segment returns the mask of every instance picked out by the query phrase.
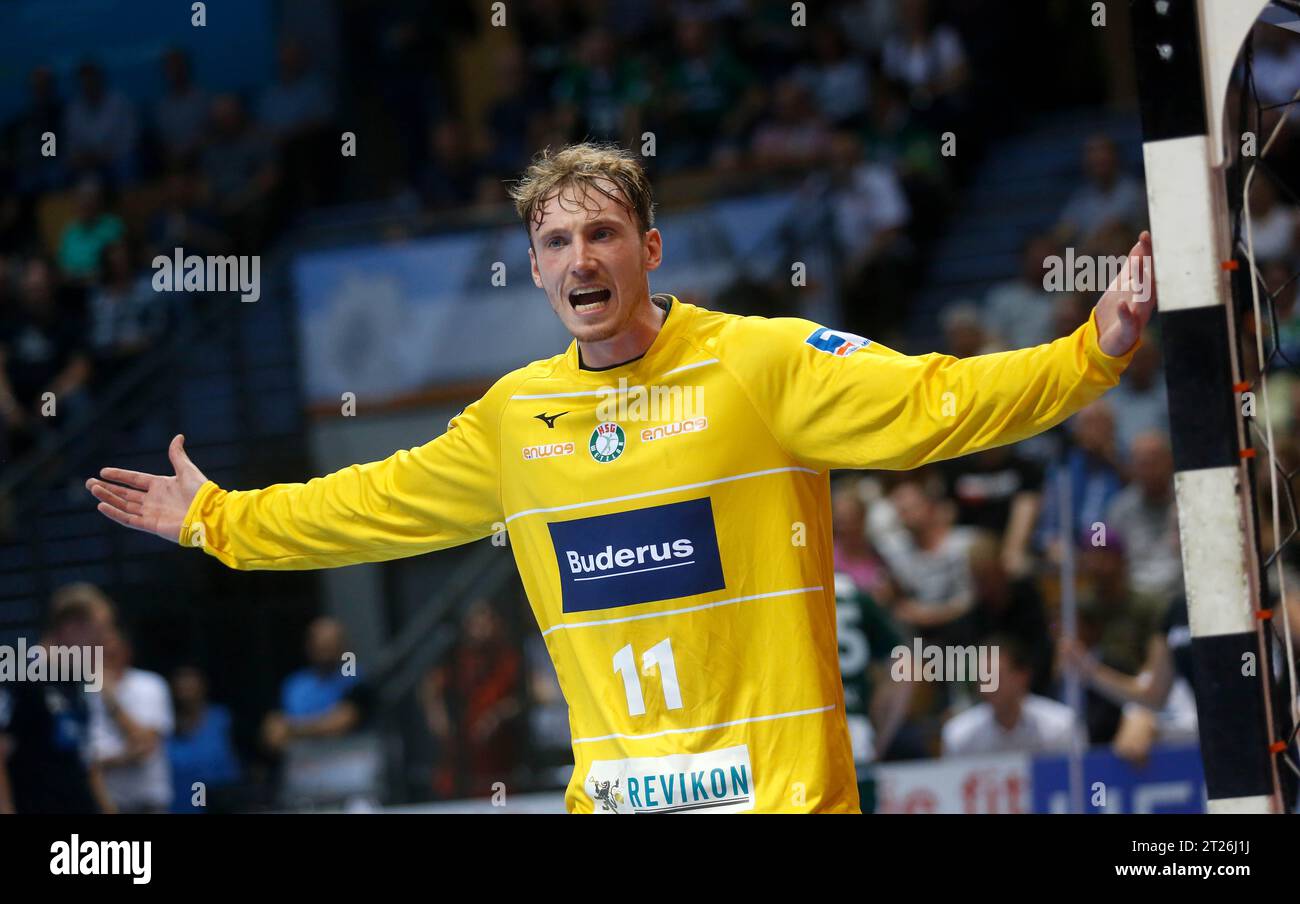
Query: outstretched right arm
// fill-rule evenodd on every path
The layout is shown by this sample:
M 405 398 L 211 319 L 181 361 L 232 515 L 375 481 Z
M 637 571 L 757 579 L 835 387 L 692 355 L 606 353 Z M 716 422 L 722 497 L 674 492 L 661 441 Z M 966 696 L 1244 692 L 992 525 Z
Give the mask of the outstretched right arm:
M 112 469 L 101 472 L 105 480 L 90 480 L 87 486 L 100 502 L 99 511 L 118 522 L 190 546 L 198 546 L 233 569 L 309 569 L 388 560 L 462 544 L 489 535 L 504 518 L 500 506 L 497 412 L 485 397 L 454 418 L 447 432 L 421 447 L 399 451 L 383 461 L 357 465 L 303 483 L 279 484 L 252 491 L 226 491 L 202 476 L 184 453 L 182 437 L 174 438 L 170 452 L 178 476 L 171 478 Z

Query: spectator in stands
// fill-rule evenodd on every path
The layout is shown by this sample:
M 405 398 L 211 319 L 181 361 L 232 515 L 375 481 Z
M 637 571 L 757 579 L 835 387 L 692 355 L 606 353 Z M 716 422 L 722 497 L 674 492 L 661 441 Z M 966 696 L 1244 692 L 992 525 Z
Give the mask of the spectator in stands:
M 1300 232 L 1300 218 L 1295 207 L 1279 201 L 1278 190 L 1267 170 L 1255 174 L 1250 190 L 1251 236 L 1253 249 L 1257 263 L 1285 260 L 1294 256 L 1298 246 L 1297 237 Z M 1242 242 L 1244 247 L 1245 240 L 1243 232 Z
M 910 217 L 909 203 L 892 168 L 864 158 L 862 141 L 851 131 L 838 131 L 831 137 L 829 151 L 829 186 L 835 221 L 835 235 L 843 256 L 842 266 L 847 274 L 858 276 L 884 255 L 903 256 L 904 252 L 899 246 Z M 877 294 L 877 304 L 883 303 Z
M 1169 432 L 1169 418 L 1167 398 L 1160 349 L 1154 333 L 1148 329 L 1144 334 L 1141 345 L 1135 353 L 1118 386 L 1108 393 L 1106 399 L 1114 416 L 1116 449 L 1122 462 L 1127 462 L 1129 451 L 1138 436 L 1150 430 Z
M 202 166 L 209 194 L 228 234 L 237 237 L 240 248 L 261 249 L 272 224 L 271 206 L 280 178 L 273 146 L 249 124 L 242 102 L 233 93 L 216 96 L 212 104 L 212 134 L 202 157 Z
M 312 621 L 307 628 L 305 650 L 308 666 L 288 676 L 281 686 L 280 709 L 267 714 L 262 724 L 262 741 L 272 753 L 281 753 L 294 741 L 301 738 L 340 737 L 351 733 L 361 725 L 364 708 L 358 696 L 363 689 L 354 662 L 346 661 L 347 640 L 343 625 L 334 618 L 322 616 Z
M 836 571 L 852 581 L 858 590 L 880 601 L 892 598 L 892 584 L 887 569 L 868 536 L 866 528 L 867 507 L 861 494 L 860 479 L 848 478 L 837 485 L 833 490 L 832 526 L 834 537 L 834 559 Z
M 98 706 L 92 708 L 91 731 L 93 756 L 103 774 L 105 786 L 118 811 L 125 813 L 166 812 L 171 805 L 173 789 L 165 745 L 173 729 L 173 708 L 167 683 L 160 675 L 133 667 L 131 646 L 119 628 L 108 630 L 104 643 L 105 679 Z
M 106 246 L 121 239 L 125 232 L 125 226 L 119 217 L 105 209 L 102 186 L 94 177 L 84 179 L 77 187 L 77 217 L 65 227 L 60 240 L 58 255 L 59 266 L 64 276 L 73 281 L 88 282 L 97 274 L 103 250 Z
M 933 110 L 934 122 L 958 113 L 965 104 L 965 93 L 970 77 L 965 49 L 959 34 L 949 26 L 936 24 L 928 0 L 903 0 L 899 7 L 899 29 L 887 38 L 883 45 L 881 63 L 884 74 L 907 85 L 910 91 L 912 106 L 919 110 Z
M 1056 230 L 1058 239 L 1063 242 L 1086 243 L 1099 231 L 1116 223 L 1128 223 L 1143 218 L 1145 209 L 1145 195 L 1141 182 L 1122 171 L 1118 147 L 1113 139 L 1105 135 L 1094 135 L 1086 141 L 1083 154 L 1084 183 L 1071 195 L 1058 219 Z
M 949 170 L 942 155 L 939 135 L 920 121 L 907 102 L 906 87 L 895 80 L 882 78 L 874 81 L 868 120 L 859 131 L 867 158 L 893 171 L 903 187 L 912 212 L 913 230 L 920 241 L 933 237 L 951 209 L 952 202 Z
M 872 597 L 859 590 L 851 578 L 838 572 L 835 577 L 838 653 L 850 739 L 855 763 L 859 768 L 859 790 L 869 799 L 863 805 L 864 813 L 874 810 L 874 787 L 864 767 L 873 762 L 891 758 L 912 758 L 923 753 L 923 746 L 905 720 L 915 689 L 914 682 L 891 680 L 890 673 L 900 654 L 908 655 L 903 640 L 885 612 Z
M 878 503 L 870 520 L 878 526 L 874 534 L 876 545 L 899 586 L 900 592 L 891 613 L 896 620 L 930 640 L 941 642 L 952 634 L 952 626 L 971 609 L 974 599 L 968 560 L 969 545 L 973 535 L 970 529 L 953 527 L 954 505 L 943 495 L 941 479 L 932 471 L 910 472 L 889 494 L 887 506 Z
M 1291 101 L 1300 83 L 1300 43 L 1284 29 L 1270 25 L 1262 25 L 1254 29 L 1254 57 L 1252 65 L 1254 87 L 1261 105 L 1278 105 Z
M 1195 739 L 1197 724 L 1196 702 L 1193 692 L 1196 682 L 1192 661 L 1191 640 L 1186 600 L 1181 594 L 1172 600 L 1158 630 L 1150 636 L 1141 670 L 1135 675 L 1113 668 L 1088 651 L 1082 644 L 1061 639 L 1060 652 L 1063 663 L 1079 670 L 1081 677 L 1092 689 L 1123 708 L 1120 724 L 1112 743 L 1116 754 L 1136 764 L 1145 762 L 1154 743 L 1160 739 L 1171 741 Z
M 94 175 L 119 187 L 134 182 L 137 167 L 136 154 L 138 139 L 138 126 L 134 107 L 124 94 L 108 87 L 102 67 L 92 61 L 86 61 L 78 69 L 79 93 L 67 107 L 63 138 L 73 169 L 82 174 Z
M 894 0 L 847 0 L 834 8 L 835 21 L 843 35 L 853 43 L 858 52 L 864 53 L 873 58 L 878 56 L 887 38 L 898 29 L 898 3 Z
M 494 782 L 509 782 L 517 762 L 522 724 L 523 659 L 518 647 L 510 641 L 500 615 L 487 599 L 476 599 L 466 609 L 459 640 L 444 662 L 427 672 L 421 691 L 427 725 L 439 744 L 440 754 L 432 776 L 433 789 L 441 797 L 485 796 L 491 793 Z
M 1130 562 L 1130 579 L 1135 593 L 1153 598 L 1164 604 L 1182 590 L 1183 574 L 1173 482 L 1173 459 L 1167 434 L 1154 430 L 1137 435 L 1130 450 L 1131 483 L 1114 498 L 1107 512 L 1105 523 L 1120 534 L 1132 549 L 1141 551 Z
M 986 700 L 956 715 L 944 725 L 942 737 L 942 756 L 955 757 L 1006 752 L 1041 753 L 1067 753 L 1077 743 L 1081 749 L 1086 745 L 1086 738 L 1072 710 L 1058 701 L 1030 693 L 1033 671 L 1033 662 L 1020 643 L 1009 636 L 993 636 L 985 641 L 986 645 L 998 651 L 997 688 L 986 692 Z
M 1273 356 L 1269 363 L 1271 381 L 1284 376 L 1294 378 L 1288 371 L 1295 371 L 1300 365 L 1300 309 L 1297 305 L 1297 300 L 1300 296 L 1300 279 L 1292 279 L 1293 272 L 1289 262 L 1277 260 L 1261 265 L 1261 305 L 1264 301 L 1264 293 L 1271 297 L 1277 324 L 1276 336 L 1270 336 L 1266 318 L 1265 355 L 1270 355 L 1274 341 L 1280 354 Z M 1290 419 L 1277 417 L 1286 410 L 1286 405 L 1275 405 L 1274 424 L 1275 429 L 1289 430 Z
M 167 324 L 166 296 L 154 291 L 149 272 L 137 271 L 131 244 L 124 238 L 104 246 L 101 256 L 99 285 L 90 293 L 88 316 L 89 322 L 89 346 L 96 382 L 102 385 L 112 380 L 158 340 Z
M 7 461 L 11 459 L 9 420 L 6 411 L 16 409 L 16 402 L 12 397 L 12 392 L 4 375 L 4 339 L 10 331 L 10 322 L 17 317 L 17 302 L 13 287 L 14 281 L 11 259 L 0 253 L 0 461 Z M 4 537 L 12 527 L 8 522 L 11 511 L 6 506 L 7 499 L 0 493 L 0 537 Z
M 262 92 L 258 106 L 259 125 L 275 143 L 279 152 L 284 192 L 283 204 L 295 209 L 305 209 L 320 204 L 332 190 L 339 158 L 339 135 L 330 134 L 327 127 L 333 117 L 334 105 L 332 93 L 323 74 L 311 68 L 306 51 L 295 38 L 284 40 L 280 48 L 277 80 Z
M 1051 340 L 1072 334 L 1079 326 L 1086 322 L 1090 313 L 1092 303 L 1090 298 L 1080 291 L 1060 294 L 1052 301 Z
M 992 345 L 984 327 L 978 305 L 970 300 L 958 300 L 945 306 L 940 315 L 940 321 L 945 337 L 946 353 L 958 358 L 971 357 L 999 350 Z
M 465 123 L 457 119 L 444 119 L 430 128 L 431 158 L 419 177 L 419 192 L 426 211 L 436 211 L 470 205 L 478 198 L 482 182 L 490 177 Z
M 537 143 L 534 138 L 538 129 L 538 119 L 546 107 L 546 100 L 535 80 L 530 77 L 524 52 L 518 44 L 509 44 L 495 55 L 493 62 L 495 76 L 494 82 L 499 92 L 487 111 L 485 122 L 491 148 L 486 161 L 489 168 L 495 173 L 519 172 L 526 166 Z
M 1021 454 L 1016 443 L 951 460 L 940 465 L 947 485 L 947 492 L 956 505 L 956 523 L 988 531 L 1001 538 L 999 558 L 1003 569 L 1015 579 L 1027 575 L 1032 567 L 1031 540 L 1042 502 L 1043 468 L 1035 461 Z
M 232 741 L 232 716 L 225 706 L 209 702 L 206 675 L 196 667 L 186 666 L 172 673 L 171 688 L 175 709 L 175 733 L 167 740 L 167 752 L 173 782 L 172 813 L 196 813 L 222 808 L 219 800 L 224 789 L 240 781 L 241 769 Z M 201 792 L 193 786 L 201 782 Z
M 207 133 L 211 100 L 207 92 L 193 83 L 190 60 L 183 50 L 172 48 L 165 53 L 161 62 L 166 86 L 164 95 L 157 103 L 154 114 L 154 123 L 164 162 L 168 167 L 188 165 L 196 161 Z
M 770 111 L 756 124 L 750 148 L 751 162 L 757 170 L 775 172 L 804 171 L 826 161 L 831 137 L 830 124 L 817 107 L 807 87 L 792 76 L 781 81 L 775 87 Z
M 65 154 L 47 155 L 41 152 L 47 145 L 46 136 L 52 136 L 61 142 L 65 115 L 52 71 L 47 65 L 33 68 L 29 76 L 30 99 L 27 106 L 8 127 L 7 136 L 16 174 L 15 190 L 29 203 L 34 196 L 60 189 L 67 183 L 69 177 Z
M 29 244 L 35 231 L 32 225 L 32 208 L 29 199 L 23 197 L 18 190 L 19 179 L 1 136 L 0 138 L 0 253 L 22 249 Z
M 280 45 L 277 79 L 261 93 L 258 108 L 258 121 L 276 142 L 284 144 L 301 135 L 316 133 L 327 124 L 333 114 L 333 103 L 330 91 L 322 74 L 310 68 L 306 51 L 296 39 L 288 38 Z
M 892 168 L 864 159 L 860 138 L 846 130 L 832 135 L 829 147 L 829 166 L 825 172 L 816 171 L 805 180 L 800 191 L 807 200 L 800 214 L 829 207 L 843 288 L 844 329 L 880 340 L 899 324 L 914 274 L 915 254 L 906 232 L 911 213 L 909 203 Z M 804 238 L 808 244 L 826 245 L 818 217 L 813 219 L 817 228 Z
M 984 530 L 977 532 L 970 545 L 969 564 L 975 599 L 974 605 L 963 627 L 970 643 L 994 635 L 1010 636 L 1018 642 L 1030 665 L 1032 674 L 1030 686 L 1035 694 L 1050 694 L 1052 674 L 1052 640 L 1043 601 L 1036 582 L 1031 576 L 1011 577 L 1003 566 L 1000 545 L 996 534 Z
M 1048 236 L 1032 235 L 1023 244 L 1020 272 L 1016 279 L 1001 283 L 989 290 L 984 302 L 984 323 L 1002 349 L 1024 348 L 1048 342 L 1053 338 L 1052 321 L 1053 312 L 1052 297 L 1044 288 L 1044 269 L 1046 260 L 1057 253 L 1056 246 Z
M 1080 543 L 1077 550 L 1079 583 L 1078 606 L 1096 626 L 1095 649 L 1106 663 L 1130 675 L 1138 674 L 1146 655 L 1148 640 L 1157 630 L 1168 609 L 1169 600 L 1135 594 L 1130 578 L 1131 541 L 1114 529 L 1106 531 L 1104 544 Z
M 168 173 L 164 182 L 164 195 L 161 205 L 150 220 L 146 231 L 150 259 L 158 255 L 171 256 L 176 248 L 181 248 L 187 254 L 207 255 L 225 253 L 231 244 L 230 238 L 223 232 L 219 218 L 201 199 L 201 184 L 195 172 L 189 167 L 178 167 Z
M 18 303 L 16 291 L 16 273 L 22 261 L 17 257 L 11 257 L 0 253 L 0 334 L 3 334 L 3 324 L 16 316 Z
M 643 106 L 650 98 L 650 84 L 644 72 L 641 60 L 635 56 L 618 52 L 613 35 L 602 25 L 590 29 L 580 38 L 577 56 L 560 74 L 553 87 L 552 94 L 563 123 L 571 135 L 586 136 L 596 140 L 615 141 L 639 147 Z
M 84 681 L 60 680 L 6 682 L 0 685 L 0 814 L 25 813 L 68 814 L 114 812 L 114 805 L 104 786 L 103 778 L 90 753 L 90 692 L 85 687 L 96 677 L 83 672 Z M 86 597 L 57 590 L 52 598 L 45 628 L 38 644 L 48 652 L 53 647 L 92 648 L 102 642 L 105 627 L 94 605 Z
M 74 416 L 84 399 L 83 389 L 90 374 L 90 360 L 85 348 L 85 330 L 75 311 L 59 301 L 54 268 L 43 258 L 33 258 L 26 265 L 22 278 L 22 305 L 0 334 L 0 415 L 9 430 L 16 433 L 14 452 L 26 449 L 57 422 L 49 414 L 66 419 Z
M 819 109 L 835 128 L 857 128 L 864 124 L 870 101 L 869 74 L 864 59 L 851 53 L 845 34 L 833 25 L 823 24 L 815 28 L 812 44 L 814 61 L 798 66 L 792 76 L 807 89 Z
M 743 134 L 762 106 L 762 95 L 751 73 L 727 46 L 717 38 L 714 29 L 703 19 L 688 18 L 677 21 L 676 29 L 676 51 L 669 66 L 658 112 L 658 134 L 675 136 L 659 150 L 659 164 L 665 170 L 706 166 L 718 155 L 739 149 Z
M 872 89 L 869 116 L 860 131 L 868 158 L 894 169 L 909 186 L 916 179 L 939 185 L 946 179 L 938 135 L 918 120 L 907 100 L 905 84 L 883 77 L 875 82 Z
M 568 707 L 561 690 L 555 668 L 544 639 L 537 632 L 531 632 L 524 642 L 524 666 L 527 671 L 527 710 L 529 764 L 536 771 L 535 781 L 539 788 L 550 788 L 567 784 L 572 770 L 572 749 Z
M 1036 544 L 1054 564 L 1060 562 L 1062 542 L 1074 542 L 1075 537 L 1090 538 L 1095 534 L 1094 525 L 1103 522 L 1107 508 L 1123 487 L 1123 482 L 1115 442 L 1114 418 L 1105 400 L 1099 400 L 1081 410 L 1067 422 L 1074 442 L 1061 461 L 1053 462 L 1048 468 L 1044 484 L 1044 502 L 1036 534 Z M 1072 516 L 1070 533 L 1064 538 L 1061 534 L 1060 490 L 1058 484 L 1062 472 L 1067 476 Z
M 747 13 L 749 4 L 743 0 L 674 0 L 671 4 L 674 15 L 680 18 L 696 19 L 724 27 L 739 25 Z

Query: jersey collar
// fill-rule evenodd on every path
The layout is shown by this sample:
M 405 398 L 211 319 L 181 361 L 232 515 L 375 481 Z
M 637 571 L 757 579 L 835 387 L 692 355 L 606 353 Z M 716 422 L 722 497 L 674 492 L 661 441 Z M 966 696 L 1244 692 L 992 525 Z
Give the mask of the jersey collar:
M 645 353 L 640 357 L 616 366 L 595 370 L 589 370 L 581 368 L 577 340 L 572 340 L 565 354 L 565 365 L 571 377 L 584 381 L 605 385 L 631 374 L 645 372 L 656 366 L 657 361 L 665 355 L 665 349 L 672 345 L 673 338 L 682 328 L 683 322 L 688 319 L 690 306 L 668 293 L 656 293 L 651 297 L 670 300 L 670 307 L 657 335 Z

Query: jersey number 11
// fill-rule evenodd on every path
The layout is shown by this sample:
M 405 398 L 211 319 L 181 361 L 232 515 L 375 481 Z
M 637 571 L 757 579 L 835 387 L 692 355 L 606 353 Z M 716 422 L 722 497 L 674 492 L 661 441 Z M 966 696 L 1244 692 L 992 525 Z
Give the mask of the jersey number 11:
M 642 670 L 648 672 L 653 666 L 658 666 L 667 709 L 682 709 L 683 705 L 670 640 L 666 638 L 642 654 Z M 643 715 L 645 711 L 644 699 L 636 667 L 632 645 L 628 644 L 619 650 L 613 658 L 613 669 L 622 676 L 630 715 Z

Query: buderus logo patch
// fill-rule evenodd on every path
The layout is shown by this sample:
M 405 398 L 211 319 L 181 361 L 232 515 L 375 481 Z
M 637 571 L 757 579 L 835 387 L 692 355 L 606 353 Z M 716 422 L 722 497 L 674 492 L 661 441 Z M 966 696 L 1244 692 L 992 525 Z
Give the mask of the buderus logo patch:
M 705 498 L 624 512 L 548 524 L 558 562 L 564 612 L 580 612 L 624 606 L 709 592 L 725 587 L 710 499 Z
M 839 357 L 846 357 L 870 344 L 870 340 L 858 335 L 819 327 L 804 341 L 809 345 L 818 350 Z

